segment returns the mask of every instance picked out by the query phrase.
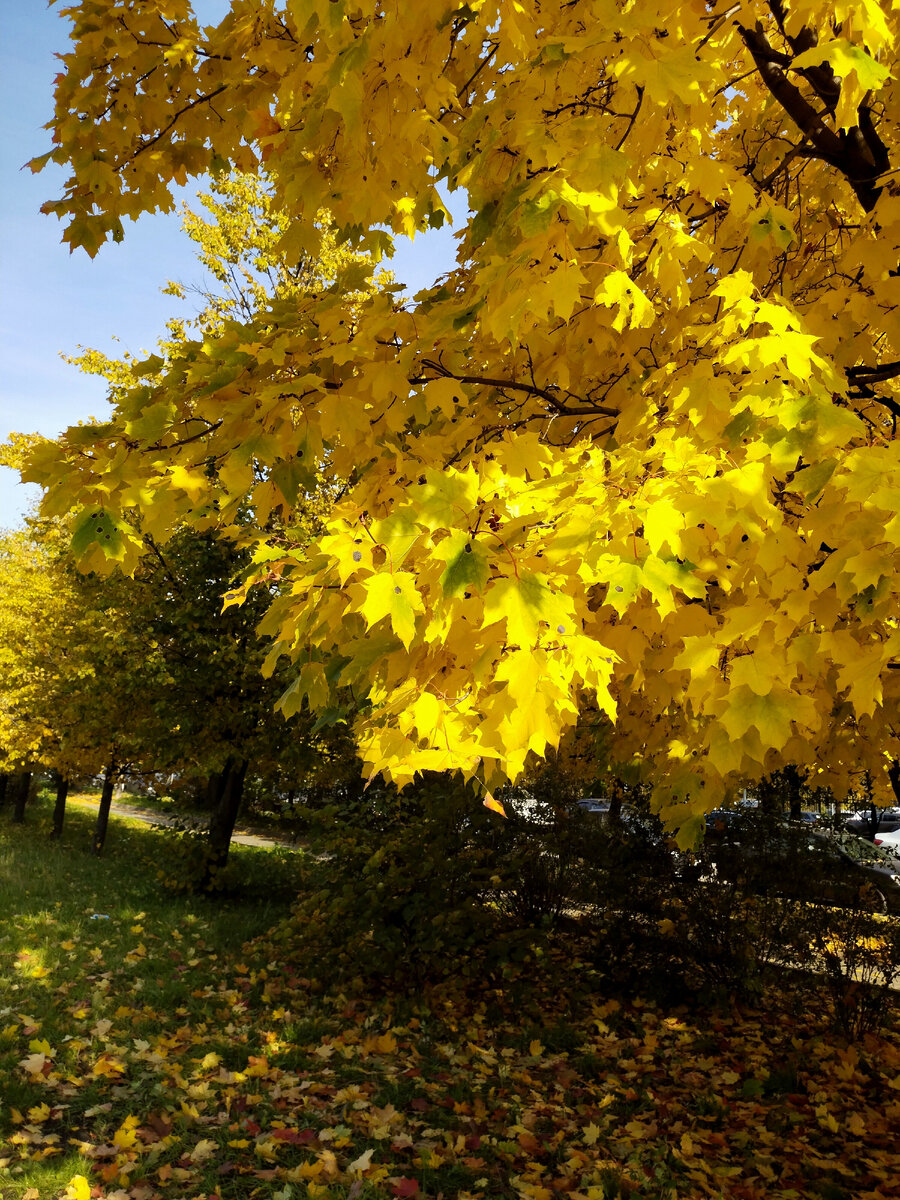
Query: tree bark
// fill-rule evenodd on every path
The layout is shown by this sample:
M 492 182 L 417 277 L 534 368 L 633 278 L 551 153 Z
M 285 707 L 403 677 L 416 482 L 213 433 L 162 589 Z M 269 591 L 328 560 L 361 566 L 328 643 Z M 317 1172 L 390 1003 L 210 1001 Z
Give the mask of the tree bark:
M 800 774 L 796 766 L 790 765 L 785 767 L 783 773 L 788 793 L 789 809 L 789 814 L 792 820 L 799 820 L 801 812 L 801 779 Z
M 205 890 L 213 884 L 215 874 L 224 867 L 227 861 L 232 836 L 243 794 L 244 782 L 248 765 L 247 761 L 236 757 L 228 758 L 221 777 L 222 781 L 217 804 L 211 818 L 208 835 L 209 853 L 206 873 L 203 884 Z
M 215 772 L 209 776 L 205 788 L 204 807 L 208 809 L 212 812 L 216 810 L 220 802 L 225 781 L 225 772 Z
M 621 821 L 621 813 L 623 802 L 623 788 L 621 784 L 618 780 L 614 780 L 610 790 L 609 803 L 609 807 L 607 815 L 607 822 L 611 825 L 619 825 Z
M 834 802 L 832 817 L 832 826 L 837 833 L 843 828 L 843 823 L 841 811 L 841 805 L 839 800 L 835 799 Z
M 66 804 L 69 787 L 68 777 L 61 772 L 57 772 L 56 798 L 53 817 L 53 826 L 50 839 L 59 840 L 62 836 Z
M 105 842 L 116 774 L 115 766 L 111 765 L 105 770 L 103 786 L 92 845 L 93 854 L 99 856 L 102 852 Z
M 14 809 L 13 814 L 13 821 L 20 824 L 25 822 L 25 810 L 29 796 L 32 778 L 32 772 L 21 772 L 15 779 L 13 790 Z
M 898 803 L 900 803 L 900 762 L 894 760 L 891 765 L 888 772 L 890 782 Z
M 882 816 L 882 812 L 872 800 L 869 805 L 869 840 L 874 841 L 878 833 L 880 827 Z

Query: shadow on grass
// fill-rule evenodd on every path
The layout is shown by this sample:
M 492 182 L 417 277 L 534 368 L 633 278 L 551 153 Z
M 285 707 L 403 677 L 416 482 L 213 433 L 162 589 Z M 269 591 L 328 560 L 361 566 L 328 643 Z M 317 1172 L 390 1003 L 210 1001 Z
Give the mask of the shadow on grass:
M 169 847 L 164 833 L 141 823 L 118 819 L 111 821 L 105 854 L 98 858 L 91 853 L 92 814 L 77 809 L 68 814 L 64 839 L 58 843 L 49 839 L 51 807 L 39 802 L 30 809 L 28 823 L 19 826 L 0 818 L 0 1015 L 0 1032 L 12 1020 L 37 1027 L 62 996 L 82 999 L 90 1011 L 93 996 L 118 988 L 140 995 L 146 1004 L 178 1004 L 202 976 L 204 967 L 213 968 L 223 954 L 237 954 L 244 943 L 264 932 L 285 916 L 296 896 L 301 852 L 233 847 L 237 885 L 230 895 L 214 897 L 168 894 L 156 878 Z M 92 970 L 74 975 L 69 969 L 86 957 Z

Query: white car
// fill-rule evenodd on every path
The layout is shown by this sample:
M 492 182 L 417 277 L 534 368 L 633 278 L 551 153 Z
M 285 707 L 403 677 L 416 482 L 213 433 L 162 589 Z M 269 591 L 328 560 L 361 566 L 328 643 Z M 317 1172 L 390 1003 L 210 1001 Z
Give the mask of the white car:
M 874 840 L 874 844 L 892 855 L 897 859 L 900 859 L 900 828 L 892 831 L 877 834 Z
M 845 819 L 844 827 L 851 832 L 865 836 L 869 836 L 872 825 L 871 809 L 864 809 L 850 815 Z M 880 810 L 877 815 L 878 836 L 884 836 L 883 832 L 892 832 L 900 828 L 900 808 L 893 807 Z

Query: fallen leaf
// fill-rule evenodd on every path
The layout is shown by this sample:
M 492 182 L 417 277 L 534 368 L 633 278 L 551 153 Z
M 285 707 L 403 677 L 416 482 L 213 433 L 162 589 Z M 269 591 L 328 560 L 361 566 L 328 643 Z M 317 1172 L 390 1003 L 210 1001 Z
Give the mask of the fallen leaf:
M 91 1194 L 91 1188 L 87 1179 L 82 1175 L 75 1175 L 69 1182 L 67 1186 L 67 1196 L 74 1200 L 90 1200 Z
M 419 1182 L 415 1178 L 403 1177 L 392 1177 L 388 1180 L 392 1195 L 399 1198 L 404 1198 L 415 1197 L 419 1194 L 420 1188 Z
M 368 1169 L 371 1164 L 371 1160 L 374 1153 L 374 1149 L 370 1148 L 363 1152 L 359 1157 L 349 1164 L 348 1170 L 352 1171 L 357 1170 L 362 1172 Z

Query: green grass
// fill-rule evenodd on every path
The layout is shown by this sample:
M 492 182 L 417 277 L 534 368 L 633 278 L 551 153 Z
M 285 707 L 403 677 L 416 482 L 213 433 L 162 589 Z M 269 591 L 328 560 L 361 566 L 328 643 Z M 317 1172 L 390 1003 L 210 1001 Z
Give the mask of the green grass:
M 226 961 L 236 960 L 243 944 L 269 928 L 288 911 L 296 892 L 297 852 L 233 846 L 230 866 L 240 884 L 236 893 L 224 899 L 174 895 L 161 888 L 157 871 L 170 847 L 166 835 L 136 820 L 111 818 L 104 854 L 96 858 L 90 851 L 94 817 L 89 808 L 69 807 L 63 841 L 49 841 L 53 803 L 45 796 L 30 805 L 25 826 L 0 825 L 0 1073 L 3 1111 L 0 1115 L 0 1140 L 17 1132 L 10 1113 L 36 1106 L 35 1085 L 17 1066 L 30 1044 L 46 1039 L 55 1048 L 54 1064 L 77 1071 L 83 1049 L 100 1048 L 126 1020 L 131 1035 L 143 1040 L 162 1034 L 173 1021 L 199 1015 L 219 1022 L 204 993 Z M 57 1196 L 73 1174 L 86 1173 L 90 1164 L 81 1155 L 64 1150 L 44 1160 L 0 1166 L 0 1194 L 6 1200 L 36 1187 L 41 1196 Z M 83 1112 L 108 1101 L 109 1078 L 102 1075 L 78 1088 L 78 1107 Z M 108 1123 L 127 1107 L 114 1101 L 104 1116 Z

